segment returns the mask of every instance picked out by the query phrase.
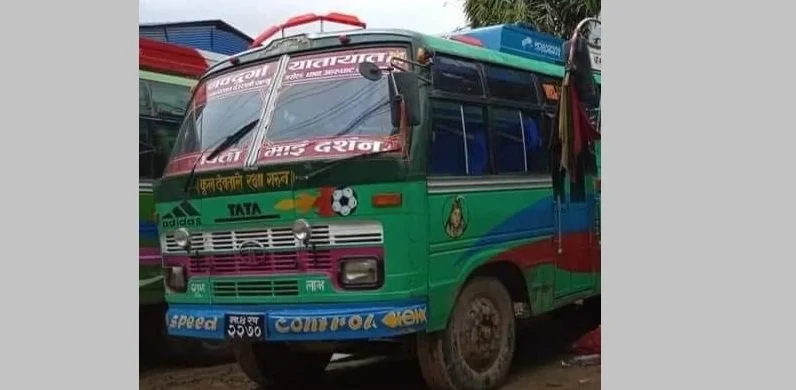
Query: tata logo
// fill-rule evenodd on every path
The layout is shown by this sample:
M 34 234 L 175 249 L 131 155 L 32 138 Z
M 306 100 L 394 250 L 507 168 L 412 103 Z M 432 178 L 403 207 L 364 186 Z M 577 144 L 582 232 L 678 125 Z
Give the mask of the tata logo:
M 234 218 L 245 217 L 260 216 L 262 213 L 260 208 L 258 204 L 253 202 L 243 202 L 245 203 L 227 204 L 229 216 Z
M 242 262 L 249 265 L 254 265 L 263 263 L 267 260 L 267 256 L 265 246 L 257 240 L 247 240 L 238 243 L 237 246 Z

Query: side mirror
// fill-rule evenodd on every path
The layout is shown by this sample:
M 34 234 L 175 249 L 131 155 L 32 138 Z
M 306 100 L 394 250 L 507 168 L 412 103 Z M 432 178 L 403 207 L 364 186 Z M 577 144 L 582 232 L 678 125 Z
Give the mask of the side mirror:
M 421 112 L 419 97 L 419 81 L 417 75 L 412 72 L 393 72 L 391 75 L 392 80 L 389 80 L 389 91 L 391 103 L 391 114 L 392 124 L 395 128 L 400 126 L 401 114 L 400 109 L 401 97 L 406 107 L 407 120 L 410 126 L 415 126 L 420 124 L 420 110 Z
M 371 62 L 366 61 L 359 64 L 358 68 L 358 72 L 365 78 L 371 81 L 375 81 L 379 80 L 382 76 L 382 70 L 375 64 Z

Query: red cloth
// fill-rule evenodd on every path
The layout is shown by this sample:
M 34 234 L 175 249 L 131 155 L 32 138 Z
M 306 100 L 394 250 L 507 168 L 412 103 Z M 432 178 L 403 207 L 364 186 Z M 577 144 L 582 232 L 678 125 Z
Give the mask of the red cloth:
M 594 140 L 600 139 L 600 133 L 596 131 L 579 99 L 575 86 L 571 84 L 570 88 L 572 120 L 572 125 L 574 129 L 573 149 L 573 154 L 576 159 L 588 143 Z
M 599 354 L 601 350 L 601 327 L 597 327 L 597 328 L 587 333 L 577 340 L 572 346 L 575 351 L 580 354 Z

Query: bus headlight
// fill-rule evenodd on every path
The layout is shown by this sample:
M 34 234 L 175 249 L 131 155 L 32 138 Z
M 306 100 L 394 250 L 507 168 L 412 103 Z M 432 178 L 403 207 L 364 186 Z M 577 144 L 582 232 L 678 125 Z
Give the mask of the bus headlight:
M 175 242 L 179 247 L 187 251 L 189 250 L 190 242 L 190 234 L 186 228 L 178 228 L 173 234 Z
M 341 265 L 340 282 L 344 287 L 359 288 L 374 288 L 380 286 L 380 270 L 378 260 L 374 258 L 354 258 L 342 260 Z
M 185 292 L 187 287 L 186 280 L 186 276 L 185 269 L 180 266 L 176 266 L 172 267 L 166 267 L 164 270 L 165 275 L 164 276 L 166 287 L 171 290 L 175 292 Z
M 311 228 L 308 222 L 304 219 L 299 219 L 294 222 L 292 229 L 295 238 L 299 241 L 303 243 L 308 243 L 311 237 Z

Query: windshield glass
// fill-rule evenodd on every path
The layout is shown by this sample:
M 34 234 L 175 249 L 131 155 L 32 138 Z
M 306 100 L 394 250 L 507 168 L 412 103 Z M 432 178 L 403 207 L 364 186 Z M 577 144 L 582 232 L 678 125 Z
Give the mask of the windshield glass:
M 380 66 L 387 66 L 392 56 L 406 57 L 404 48 L 368 48 L 292 57 L 289 62 L 277 100 L 273 118 L 265 138 L 265 145 L 261 157 L 312 157 L 319 153 L 332 153 L 346 148 L 349 152 L 382 150 L 396 130 L 391 125 L 387 77 L 374 81 L 367 80 L 358 73 L 359 64 L 366 61 L 373 62 Z M 195 160 L 199 152 L 218 143 L 223 139 L 262 115 L 272 77 L 276 73 L 277 61 L 272 61 L 236 69 L 208 79 L 199 84 L 175 146 L 174 156 L 176 160 L 190 156 Z M 252 131 L 219 158 L 231 163 L 241 161 L 256 131 Z M 329 140 L 330 144 L 323 144 L 318 140 Z M 203 161 L 201 165 L 215 163 Z

